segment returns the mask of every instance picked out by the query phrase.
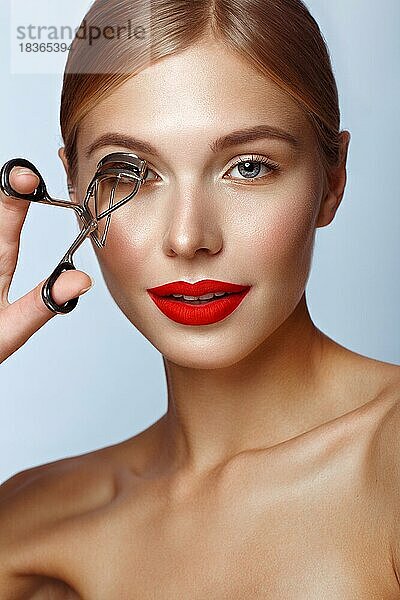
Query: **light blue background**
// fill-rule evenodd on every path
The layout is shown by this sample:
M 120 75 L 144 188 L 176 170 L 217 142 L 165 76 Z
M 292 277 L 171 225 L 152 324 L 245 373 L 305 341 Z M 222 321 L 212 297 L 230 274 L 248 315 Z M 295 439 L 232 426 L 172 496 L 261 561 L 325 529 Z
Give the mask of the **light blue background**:
M 399 289 L 399 234 L 400 206 L 398 189 L 400 124 L 398 116 L 400 3 L 396 0 L 382 0 L 378 6 L 371 0 L 308 0 L 307 4 L 320 26 L 329 46 L 339 90 L 343 129 L 350 130 L 352 137 L 349 150 L 347 187 L 342 203 L 332 225 L 317 230 L 313 264 L 307 290 L 308 303 L 312 317 L 317 326 L 338 342 L 358 353 L 400 365 Z M 74 257 L 76 266 L 94 277 L 95 287 L 79 300 L 79 308 L 67 315 L 55 317 L 0 366 L 0 481 L 25 468 L 69 456 L 80 454 L 121 441 L 145 429 L 167 411 L 166 385 L 161 355 L 130 323 L 115 304 L 106 287 L 88 239 Z M 0 20 L 0 68 L 1 72 L 0 121 L 1 126 L 0 165 L 17 156 L 29 158 L 43 174 L 53 196 L 67 198 L 66 179 L 57 151 L 62 144 L 58 121 L 62 77 L 58 74 L 12 75 L 9 62 L 10 24 L 9 6 L 2 0 Z M 22 234 L 19 261 L 10 292 L 10 301 L 19 298 L 49 275 L 78 231 L 72 211 L 31 204 Z M 90 3 L 82 0 L 82 8 Z

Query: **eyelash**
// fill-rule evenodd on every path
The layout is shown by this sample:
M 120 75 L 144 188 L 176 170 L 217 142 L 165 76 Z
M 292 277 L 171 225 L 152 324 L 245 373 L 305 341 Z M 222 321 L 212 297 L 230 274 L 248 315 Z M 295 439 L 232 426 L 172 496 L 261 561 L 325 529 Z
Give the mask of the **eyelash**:
M 227 171 L 231 171 L 234 168 L 240 164 L 243 164 L 247 162 L 251 162 L 263 164 L 269 167 L 270 170 L 268 174 L 261 177 L 257 177 L 249 178 L 237 179 L 240 181 L 253 181 L 261 179 L 262 180 L 269 176 L 270 174 L 279 170 L 279 166 L 278 164 L 263 156 L 259 155 L 253 155 L 253 154 L 249 157 L 238 157 L 238 160 L 229 167 Z M 229 177 L 228 178 L 236 180 L 235 178 Z
M 279 171 L 279 165 L 267 158 L 261 155 L 252 155 L 250 156 L 244 156 L 238 157 L 238 160 L 231 165 L 227 170 L 230 171 L 239 165 L 247 162 L 251 162 L 263 164 L 269 167 L 270 171 L 268 174 L 261 177 L 245 178 L 234 178 L 228 175 L 228 179 L 231 179 L 235 181 L 246 182 L 250 182 L 250 186 L 252 181 L 261 180 L 265 179 L 273 173 Z M 152 180 L 148 181 L 145 180 L 142 185 L 144 185 L 152 182 L 156 182 L 156 180 Z M 149 172 L 154 170 L 149 167 Z

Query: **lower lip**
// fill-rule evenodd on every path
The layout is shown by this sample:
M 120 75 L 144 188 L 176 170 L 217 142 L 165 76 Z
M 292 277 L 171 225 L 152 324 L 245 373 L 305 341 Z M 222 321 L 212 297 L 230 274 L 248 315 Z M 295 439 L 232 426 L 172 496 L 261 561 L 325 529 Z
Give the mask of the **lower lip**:
M 169 318 L 178 323 L 188 325 L 205 325 L 214 323 L 220 321 L 232 313 L 239 305 L 247 294 L 250 288 L 238 293 L 233 293 L 218 299 L 211 300 L 207 303 L 194 305 L 183 301 L 175 300 L 169 297 L 160 297 L 151 292 L 148 292 L 150 296 L 159 309 Z

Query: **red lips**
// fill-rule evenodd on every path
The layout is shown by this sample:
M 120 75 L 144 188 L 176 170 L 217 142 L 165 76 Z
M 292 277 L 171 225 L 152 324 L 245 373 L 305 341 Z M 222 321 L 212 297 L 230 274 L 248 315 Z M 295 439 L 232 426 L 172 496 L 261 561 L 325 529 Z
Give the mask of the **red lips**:
M 147 291 L 151 292 L 159 296 L 165 296 L 175 294 L 180 294 L 190 296 L 200 296 L 208 293 L 223 292 L 240 292 L 250 287 L 216 280 L 206 279 L 193 284 L 183 281 L 178 281 L 147 289 Z
M 175 322 L 186 325 L 209 325 L 222 320 L 236 310 L 250 290 L 250 286 L 245 286 L 213 280 L 203 280 L 194 284 L 182 281 L 174 282 L 148 289 L 149 296 L 162 313 Z M 227 292 L 228 295 L 212 299 L 203 303 L 192 304 L 188 301 L 183 301 L 168 296 L 172 294 L 180 294 L 188 296 L 198 296 L 217 292 Z

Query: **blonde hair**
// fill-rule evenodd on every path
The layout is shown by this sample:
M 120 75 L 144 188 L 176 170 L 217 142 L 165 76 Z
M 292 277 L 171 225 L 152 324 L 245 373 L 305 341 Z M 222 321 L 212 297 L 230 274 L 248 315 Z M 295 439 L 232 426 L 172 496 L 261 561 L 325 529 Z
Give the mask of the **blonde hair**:
M 317 23 L 301 0 L 117 0 L 95 0 L 82 22 L 84 26 L 102 31 L 111 25 L 124 28 L 128 22 L 139 23 L 141 15 L 148 15 L 146 36 L 134 42 L 126 36 L 111 40 L 104 36 L 89 43 L 76 35 L 71 48 L 64 74 L 60 113 L 60 122 L 71 181 L 75 183 L 77 176 L 77 140 L 80 122 L 98 102 L 110 94 L 133 75 L 164 57 L 178 53 L 207 37 L 216 40 L 237 53 L 260 72 L 270 78 L 296 101 L 309 119 L 315 134 L 325 174 L 340 162 L 340 114 L 337 88 L 327 46 Z

